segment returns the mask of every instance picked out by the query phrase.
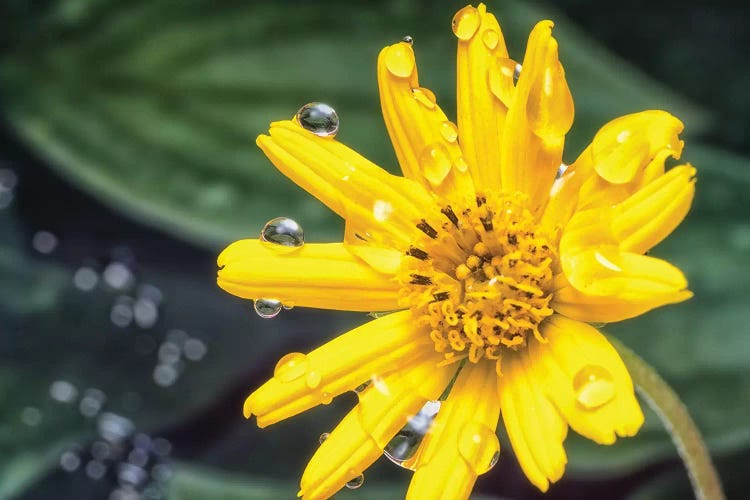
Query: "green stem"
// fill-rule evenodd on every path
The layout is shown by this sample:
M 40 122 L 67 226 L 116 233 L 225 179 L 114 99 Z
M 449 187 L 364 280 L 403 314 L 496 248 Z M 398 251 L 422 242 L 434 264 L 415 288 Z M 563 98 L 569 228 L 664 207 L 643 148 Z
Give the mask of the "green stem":
M 700 433 L 686 408 L 672 388 L 667 384 L 649 364 L 615 338 L 608 336 L 609 340 L 617 350 L 629 371 L 638 392 L 661 419 L 686 467 L 696 498 L 700 500 L 721 500 L 725 498 L 718 475 L 712 463 L 710 455 Z

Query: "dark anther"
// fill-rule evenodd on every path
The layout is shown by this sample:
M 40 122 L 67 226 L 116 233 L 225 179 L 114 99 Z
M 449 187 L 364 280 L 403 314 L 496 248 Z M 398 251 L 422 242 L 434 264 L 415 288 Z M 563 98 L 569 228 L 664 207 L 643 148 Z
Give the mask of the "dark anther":
M 406 254 L 421 260 L 426 260 L 428 257 L 428 253 L 423 250 L 420 249 L 415 247 L 411 247 L 407 250 Z
M 524 293 L 526 297 L 530 299 L 534 296 L 533 293 L 527 291 L 527 292 Z
M 483 226 L 486 231 L 492 231 L 493 229 L 492 217 L 492 213 L 491 213 L 486 216 L 487 217 L 480 218 L 480 220 Z
M 549 251 L 550 249 L 548 245 L 544 244 L 540 247 L 545 251 Z
M 437 238 L 438 233 L 435 229 L 426 222 L 426 220 L 422 219 L 421 222 L 416 225 L 417 228 L 433 239 Z
M 432 281 L 430 277 L 422 275 L 416 274 L 410 274 L 410 277 L 413 279 L 409 282 L 412 284 L 419 285 L 428 285 L 432 284 Z
M 449 292 L 439 292 L 434 294 L 433 293 L 434 300 L 431 302 L 438 302 L 442 301 L 447 300 L 450 296 Z
M 454 226 L 458 227 L 458 219 L 450 205 L 445 206 L 442 210 L 441 208 L 441 213 L 443 213 L 451 222 Z
M 508 234 L 507 236 L 507 240 L 509 244 L 514 246 L 518 244 L 518 242 L 517 238 L 515 234 Z
M 355 233 L 355 237 L 359 239 L 359 240 L 366 241 L 367 241 L 367 239 L 359 234 L 357 233 Z
M 509 259 L 508 264 L 508 265 L 510 268 L 514 268 L 516 265 L 518 261 L 517 259 Z
M 480 207 L 486 203 L 486 197 L 482 196 L 478 196 L 477 195 L 476 200 L 477 207 Z

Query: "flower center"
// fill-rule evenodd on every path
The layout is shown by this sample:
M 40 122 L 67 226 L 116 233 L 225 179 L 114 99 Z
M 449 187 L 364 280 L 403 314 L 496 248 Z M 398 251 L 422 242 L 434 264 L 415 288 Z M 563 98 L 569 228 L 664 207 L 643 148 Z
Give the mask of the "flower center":
M 539 331 L 539 324 L 554 311 L 548 306 L 552 296 L 553 262 L 556 257 L 548 238 L 537 224 L 533 216 L 525 206 L 525 198 L 520 194 L 476 197 L 476 206 L 458 209 L 446 203 L 440 210 L 444 221 L 438 228 L 424 220 L 417 224 L 420 233 L 413 245 L 407 250 L 400 272 L 402 306 L 409 307 L 419 323 L 429 325 L 431 338 L 437 351 L 445 354 L 445 364 L 467 359 L 474 364 L 484 358 L 494 360 L 499 375 L 503 350 L 524 348 L 530 333 L 544 342 Z

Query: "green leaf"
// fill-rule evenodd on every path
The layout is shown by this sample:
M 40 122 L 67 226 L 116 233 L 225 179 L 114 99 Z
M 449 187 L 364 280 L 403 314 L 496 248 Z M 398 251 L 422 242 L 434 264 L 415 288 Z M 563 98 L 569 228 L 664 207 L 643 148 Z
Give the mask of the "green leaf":
M 341 239 L 341 222 L 325 208 L 278 173 L 252 142 L 272 121 L 291 117 L 300 106 L 313 99 L 334 104 L 342 120 L 341 140 L 394 172 L 396 164 L 380 115 L 374 65 L 380 47 L 413 33 L 424 86 L 433 88 L 450 116 L 455 106 L 455 38 L 449 28 L 455 6 L 436 9 L 428 2 L 391 1 L 356 5 L 340 0 L 322 5 L 196 0 L 181 2 L 170 0 L 119 2 L 112 0 L 57 1 L 32 20 L 30 10 L 15 8 L 10 53 L 0 60 L 0 92 L 7 116 L 17 133 L 66 177 L 108 204 L 143 222 L 209 247 L 257 233 L 266 220 L 283 214 L 301 221 L 312 241 Z M 686 120 L 690 133 L 704 129 L 708 115 L 656 84 L 575 29 L 561 14 L 517 0 L 496 6 L 514 56 L 521 60 L 528 31 L 538 19 L 556 18 L 561 51 L 577 103 L 577 119 L 566 158 L 572 159 L 600 125 L 617 115 L 652 107 L 666 108 Z

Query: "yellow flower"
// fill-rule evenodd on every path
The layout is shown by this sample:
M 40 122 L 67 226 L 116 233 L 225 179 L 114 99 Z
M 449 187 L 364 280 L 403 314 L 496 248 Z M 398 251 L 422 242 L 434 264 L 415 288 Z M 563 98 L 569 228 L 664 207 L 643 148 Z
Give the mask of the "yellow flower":
M 397 311 L 375 319 L 307 354 L 293 353 L 280 360 L 273 377 L 248 397 L 243 412 L 264 427 L 304 411 L 360 386 L 359 402 L 321 445 L 302 476 L 300 494 L 306 498 L 328 498 L 374 462 L 405 423 L 427 403 L 449 392 L 419 450 L 405 465 L 415 470 L 407 498 L 468 498 L 476 478 L 496 463 L 500 447 L 495 431 L 501 416 L 520 465 L 531 482 L 543 491 L 562 476 L 567 459 L 563 446 L 568 427 L 602 445 L 636 433 L 644 421 L 629 374 L 614 348 L 590 323 L 615 322 L 691 297 L 683 274 L 667 262 L 644 254 L 672 231 L 687 214 L 694 194 L 695 168 L 684 164 L 665 171 L 665 159 L 680 156 L 682 122 L 665 112 L 652 110 L 621 117 L 605 125 L 571 166 L 561 165 L 564 138 L 573 122 L 574 108 L 549 21 L 541 21 L 531 32 L 522 67 L 510 59 L 497 20 L 483 5 L 462 8 L 452 22 L 458 41 L 457 66 L 458 124 L 450 123 L 429 90 L 419 86 L 411 38 L 384 48 L 378 59 L 377 71 L 383 115 L 404 176 L 393 176 L 335 140 L 335 114 L 325 106 L 304 107 L 294 120 L 275 122 L 256 142 L 277 168 L 346 220 L 344 243 L 279 246 L 256 240 L 235 241 L 219 257 L 218 284 L 230 293 L 249 299 L 272 297 L 288 305 L 355 311 Z

